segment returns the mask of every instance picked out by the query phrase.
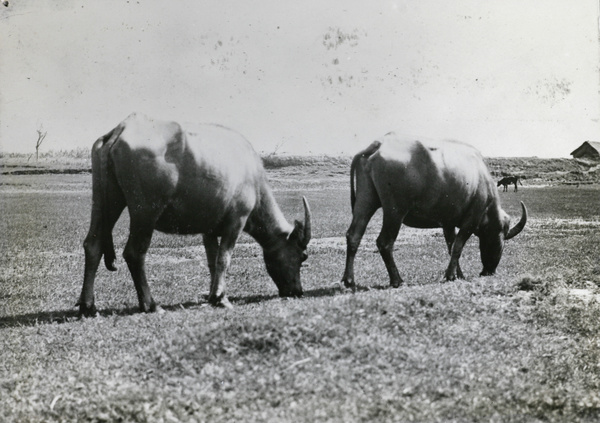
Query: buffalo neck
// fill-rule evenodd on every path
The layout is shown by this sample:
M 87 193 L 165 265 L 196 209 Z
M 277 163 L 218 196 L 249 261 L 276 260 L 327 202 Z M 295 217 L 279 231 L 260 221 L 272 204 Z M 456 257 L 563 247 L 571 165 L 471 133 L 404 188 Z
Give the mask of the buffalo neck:
M 245 229 L 245 231 L 255 239 L 261 246 L 266 251 L 276 246 L 281 239 L 282 234 L 288 235 L 292 232 L 293 228 L 285 218 L 275 199 L 269 186 L 265 185 L 262 189 L 255 208 L 249 217 Z

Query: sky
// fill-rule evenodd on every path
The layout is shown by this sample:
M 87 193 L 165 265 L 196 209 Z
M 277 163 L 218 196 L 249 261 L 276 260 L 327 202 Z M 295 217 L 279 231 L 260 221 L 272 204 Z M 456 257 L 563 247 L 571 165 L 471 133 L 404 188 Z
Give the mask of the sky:
M 226 125 L 244 134 L 260 153 L 352 155 L 389 131 L 417 139 L 456 139 L 472 144 L 486 156 L 566 157 L 585 140 L 600 140 L 600 89 L 599 0 L 455 0 L 451 2 L 436 0 L 309 0 L 298 2 L 275 0 L 240 1 L 226 0 L 104 0 L 11 0 L 8 7 L 0 6 L 0 152 L 34 152 L 38 128 L 48 133 L 39 151 L 87 148 L 135 110 L 155 118 L 187 122 L 211 122 Z

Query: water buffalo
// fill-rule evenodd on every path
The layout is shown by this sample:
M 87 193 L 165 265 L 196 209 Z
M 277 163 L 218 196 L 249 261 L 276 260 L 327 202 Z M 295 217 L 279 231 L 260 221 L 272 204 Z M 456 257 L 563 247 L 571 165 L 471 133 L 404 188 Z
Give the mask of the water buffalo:
M 383 208 L 383 225 L 376 243 L 388 271 L 391 285 L 396 288 L 402 281 L 393 258 L 393 246 L 402 224 L 418 228 L 442 228 L 450 256 L 450 262 L 445 273 L 445 280 L 463 278 L 459 260 L 464 244 L 473 233 L 479 237 L 480 251 L 483 268 L 481 275 L 494 274 L 501 257 L 505 241 L 522 232 L 527 220 L 527 211 L 523 202 L 521 220 L 510 229 L 510 218 L 501 208 L 497 189 L 479 151 L 469 145 L 452 141 L 433 142 L 405 141 L 393 133 L 389 133 L 354 156 L 352 161 L 350 175 L 353 219 L 347 233 L 347 254 L 345 271 L 342 280 L 347 287 L 355 286 L 353 264 L 358 247 L 367 225 L 376 210 Z
M 145 258 L 154 229 L 171 234 L 202 234 L 211 276 L 209 303 L 218 306 L 231 307 L 225 293 L 225 275 L 230 263 L 232 251 L 242 231 L 247 232 L 262 246 L 267 271 L 277 286 L 281 296 L 301 296 L 300 266 L 307 256 L 305 251 L 311 237 L 311 215 L 307 200 L 303 198 L 305 214 L 304 222 L 288 223 L 274 199 L 260 158 L 245 138 L 232 130 L 216 125 L 202 125 L 182 126 L 174 122 L 157 121 L 140 114 L 132 114 L 106 135 L 96 141 L 92 150 L 93 201 L 90 229 L 84 242 L 85 268 L 83 287 L 78 304 L 82 315 L 96 314 L 93 289 L 96 272 L 103 255 L 107 269 L 114 270 L 115 253 L 111 231 L 126 206 L 130 215 L 130 234 L 123 253 L 134 282 L 141 312 L 155 311 L 156 306 L 148 287 L 145 268 Z

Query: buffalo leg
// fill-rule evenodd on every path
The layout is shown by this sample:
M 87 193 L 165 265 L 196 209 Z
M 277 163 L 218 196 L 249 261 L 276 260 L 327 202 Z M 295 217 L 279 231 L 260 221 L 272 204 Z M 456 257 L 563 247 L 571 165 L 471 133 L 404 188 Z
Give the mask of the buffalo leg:
M 355 212 L 350 226 L 346 234 L 347 246 L 346 265 L 342 281 L 347 288 L 355 288 L 354 271 L 354 262 L 357 251 L 367 226 L 371 218 L 377 209 L 379 207 L 373 207 L 368 204 L 366 209 L 357 205 L 360 207 L 355 207 Z
M 466 242 L 469 238 L 471 236 L 472 232 L 464 229 L 460 229 L 457 234 L 451 248 L 450 257 L 451 255 L 450 262 L 445 274 L 445 279 L 449 281 L 457 279 L 457 274 L 458 264 L 463 248 Z
M 390 285 L 396 289 L 403 282 L 400 276 L 393 257 L 394 244 L 399 232 L 403 218 L 395 214 L 391 215 L 384 210 L 383 223 L 381 231 L 376 241 L 376 244 L 379 251 L 386 266 L 390 279 Z
M 124 250 L 123 255 L 130 271 L 136 290 L 139 303 L 140 311 L 145 312 L 152 312 L 156 311 L 156 305 L 151 295 L 147 280 L 145 265 L 145 260 L 147 251 L 150 245 L 155 221 L 149 222 L 145 219 L 139 219 L 133 214 L 131 217 L 131 226 L 129 238 Z
M 219 241 L 217 236 L 211 235 L 204 235 L 203 238 L 207 261 L 210 273 L 210 282 L 211 290 L 209 294 L 212 293 L 213 281 L 215 280 L 216 276 L 217 258 L 219 254 Z
M 231 304 L 225 294 L 226 283 L 225 279 L 228 268 L 230 264 L 233 249 L 237 241 L 246 222 L 246 218 L 238 219 L 229 225 L 225 225 L 228 229 L 222 234 L 220 243 L 218 246 L 216 257 L 214 255 L 215 239 L 209 240 L 209 247 L 207 250 L 207 256 L 209 260 L 214 257 L 214 271 L 211 276 L 211 286 L 208 300 L 210 304 L 219 307 L 232 308 Z
M 443 230 L 444 235 L 447 246 L 448 251 L 451 256 L 452 253 L 452 247 L 456 238 L 456 233 L 454 227 L 444 227 Z M 459 261 L 457 259 L 456 270 L 456 276 L 460 279 L 464 279 L 463 273 L 460 267 Z
M 218 254 L 219 244 L 217 236 L 209 235 L 203 235 L 203 241 L 207 258 L 207 261 L 211 277 L 211 281 L 214 276 L 215 272 L 216 261 Z
M 97 200 L 93 206 L 91 222 L 89 231 L 84 241 L 85 261 L 84 280 L 81 295 L 76 305 L 78 305 L 80 314 L 86 316 L 92 316 L 96 314 L 95 300 L 94 295 L 94 284 L 96 275 L 102 255 L 106 252 L 103 248 L 103 244 L 104 240 L 108 239 L 112 240 L 111 232 L 114 226 L 121 214 L 125 206 L 125 201 L 120 193 L 115 192 L 108 195 L 109 207 L 102 208 L 101 204 L 101 200 Z M 103 210 L 109 213 L 106 219 L 101 218 Z M 112 244 L 109 248 L 114 252 Z M 109 270 L 116 270 L 113 266 Z M 104 231 L 108 231 L 107 235 Z

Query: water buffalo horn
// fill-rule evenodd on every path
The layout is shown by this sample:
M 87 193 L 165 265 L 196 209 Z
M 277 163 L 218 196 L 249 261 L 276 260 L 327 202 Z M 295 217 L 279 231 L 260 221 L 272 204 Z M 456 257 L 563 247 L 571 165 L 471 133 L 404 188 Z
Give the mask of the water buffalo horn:
M 507 240 L 512 238 L 520 233 L 523 229 L 524 228 L 527 221 L 527 210 L 523 202 L 521 202 L 522 210 L 522 215 L 520 221 L 513 227 L 509 230 L 505 238 Z
M 303 244 L 306 248 L 311 238 L 311 212 L 306 197 L 303 196 L 303 201 L 305 213 L 304 226 L 304 233 L 302 238 L 303 242 Z

